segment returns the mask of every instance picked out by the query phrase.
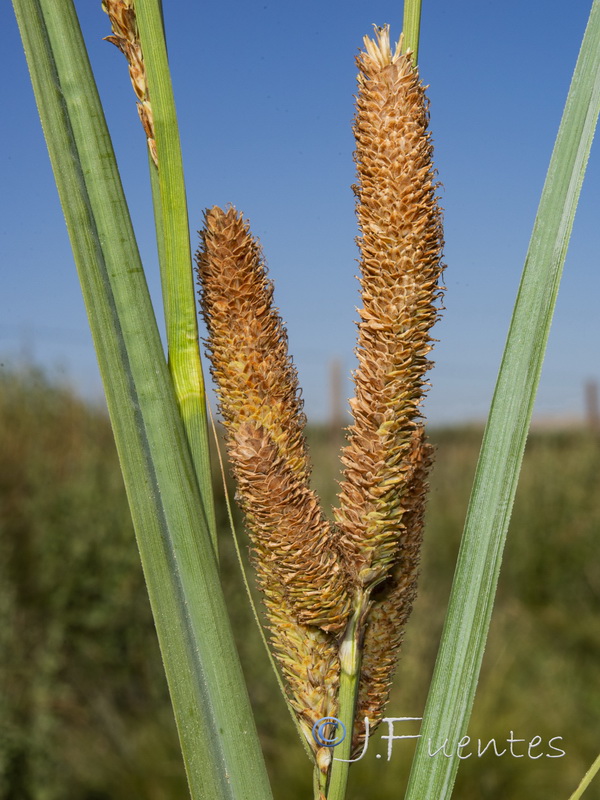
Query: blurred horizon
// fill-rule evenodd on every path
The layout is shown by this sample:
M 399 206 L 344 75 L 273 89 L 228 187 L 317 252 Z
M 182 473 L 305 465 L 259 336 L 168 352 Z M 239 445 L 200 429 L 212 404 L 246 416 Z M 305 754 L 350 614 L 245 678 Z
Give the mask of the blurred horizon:
M 67 391 L 91 409 L 100 410 L 109 415 L 99 375 L 97 385 L 91 387 L 81 384 L 70 375 L 68 370 L 58 364 L 53 367 L 35 361 L 32 357 L 33 350 L 22 349 L 19 359 L 7 358 L 0 353 L 0 377 L 11 379 L 36 375 L 53 387 Z M 600 384 L 594 380 L 588 380 L 581 384 L 579 407 L 562 413 L 545 413 L 535 410 L 530 427 L 532 431 L 565 431 L 586 429 L 594 433 L 600 431 Z M 340 430 L 353 423 L 347 398 L 339 394 L 340 387 L 339 360 L 334 359 L 330 364 L 323 387 L 327 392 L 323 405 L 324 413 L 318 416 L 311 415 L 310 410 L 304 409 L 307 416 L 307 426 Z M 484 430 L 488 415 L 476 416 L 451 419 L 424 418 L 425 425 L 432 430 L 471 428 Z M 211 378 L 208 374 L 209 390 L 207 394 L 208 403 L 217 423 L 221 425 L 218 409 L 218 400 L 211 384 Z
M 181 800 L 187 795 L 185 774 L 116 451 L 107 418 L 31 369 L 18 374 L 0 371 L 0 610 L 0 800 Z M 587 430 L 533 431 L 525 452 L 469 734 L 475 740 L 506 742 L 510 730 L 514 741 L 542 741 L 546 753 L 555 736 L 565 755 L 554 760 L 531 754 L 518 758 L 477 757 L 462 762 L 454 795 L 462 800 L 542 800 L 569 797 L 596 756 L 600 692 L 596 678 L 600 646 L 600 577 L 596 567 L 600 521 L 600 496 L 596 490 L 600 461 L 600 438 Z M 436 456 L 430 479 L 418 594 L 402 648 L 400 662 L 386 715 L 421 716 L 439 641 L 483 429 L 430 430 Z M 311 769 L 281 696 L 248 602 L 229 525 L 224 486 L 215 458 L 213 472 L 222 584 L 275 796 L 298 800 L 310 797 Z M 397 743 L 388 763 L 381 728 L 373 737 L 363 760 L 352 766 L 347 800 L 389 800 L 403 796 L 414 742 Z M 313 484 L 326 515 L 337 504 L 340 432 L 308 425 Z M 253 586 L 243 522 L 234 503 L 233 513 L 249 580 Z M 598 778 L 586 793 L 586 800 L 600 800 Z M 234 485 L 227 477 L 228 494 L 233 497 Z

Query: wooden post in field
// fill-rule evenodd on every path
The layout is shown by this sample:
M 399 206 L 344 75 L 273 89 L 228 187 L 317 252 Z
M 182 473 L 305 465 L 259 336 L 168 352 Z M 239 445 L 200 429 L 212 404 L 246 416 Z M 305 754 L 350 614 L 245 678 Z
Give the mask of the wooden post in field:
M 333 440 L 338 443 L 343 425 L 342 374 L 342 367 L 340 359 L 336 357 L 330 363 L 329 375 L 330 393 L 330 427 Z
M 343 390 L 343 376 L 341 359 L 334 357 L 330 362 L 328 375 L 330 410 L 328 425 L 328 447 L 330 463 L 330 475 L 337 480 L 340 476 L 341 465 L 340 460 L 340 451 L 344 443 L 344 424 L 345 420 Z M 332 495 L 332 502 L 335 502 L 335 491 L 337 491 L 337 482 Z
M 600 413 L 599 406 L 598 383 L 594 380 L 588 380 L 585 385 L 586 428 L 597 434 L 600 430 Z

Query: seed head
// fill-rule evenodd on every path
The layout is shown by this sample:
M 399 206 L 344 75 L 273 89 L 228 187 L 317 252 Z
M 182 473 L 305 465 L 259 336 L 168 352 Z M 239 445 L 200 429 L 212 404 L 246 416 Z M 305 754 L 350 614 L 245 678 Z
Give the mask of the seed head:
M 428 474 L 434 449 L 425 442 L 424 429 L 419 426 L 419 438 L 413 458 L 414 468 L 411 481 L 406 491 L 408 508 L 404 515 L 398 543 L 398 553 L 396 562 L 387 578 L 374 589 L 364 637 L 362 662 L 357 704 L 356 719 L 360 721 L 368 716 L 370 723 L 370 733 L 374 732 L 383 717 L 385 706 L 388 699 L 406 624 L 410 615 L 417 587 L 419 557 L 422 537 Z M 365 731 L 360 727 L 354 735 L 353 745 L 356 756 L 362 749 Z
M 138 99 L 137 106 L 139 117 L 147 137 L 147 142 L 154 164 L 158 167 L 156 144 L 154 134 L 154 124 L 152 108 L 149 98 L 146 73 L 135 13 L 133 0 L 103 0 L 102 5 L 103 10 L 108 14 L 113 32 L 112 36 L 105 37 L 106 41 L 113 43 L 126 57 L 129 67 L 129 72 L 134 91 Z
M 441 211 L 437 201 L 426 95 L 409 53 L 401 53 L 401 42 L 392 50 L 387 26 L 376 30 L 376 40 L 365 38 L 365 50 L 358 55 L 358 92 L 355 122 L 357 181 L 355 188 L 359 229 L 362 307 L 359 312 L 355 397 L 350 403 L 354 420 L 342 456 L 344 470 L 336 516 L 350 581 L 370 595 L 371 606 L 366 618 L 356 719 L 369 718 L 372 731 L 383 715 L 403 633 L 415 594 L 423 521 L 424 499 L 433 450 L 426 442 L 420 412 L 432 343 L 429 332 L 439 313 L 442 239 Z M 360 734 L 354 737 L 354 748 L 360 748 Z
M 432 347 L 429 330 L 439 314 L 436 305 L 440 292 L 442 235 L 441 214 L 437 201 L 425 93 L 409 55 L 391 51 L 388 27 L 377 29 L 377 41 L 365 40 L 365 51 L 359 55 L 357 111 L 355 120 L 357 184 L 355 188 L 359 229 L 362 307 L 358 327 L 358 367 L 354 375 L 355 397 L 350 403 L 354 419 L 342 457 L 344 472 L 336 515 L 345 551 L 351 554 L 355 581 L 366 587 L 383 579 L 398 559 L 403 520 L 411 505 L 409 494 L 417 451 L 421 448 L 420 409 L 424 391 L 424 374 L 430 366 L 427 356 Z
M 200 285 L 201 307 L 208 331 L 207 349 L 219 396 L 221 413 L 226 430 L 229 457 L 237 484 L 237 497 L 246 519 L 259 586 L 263 594 L 273 648 L 288 686 L 290 699 L 304 733 L 322 764 L 326 759 L 312 737 L 312 724 L 322 717 L 335 714 L 339 667 L 335 635 L 346 626 L 351 600 L 332 527 L 324 517 L 310 484 L 310 468 L 304 434 L 305 419 L 300 401 L 296 371 L 287 352 L 287 335 L 273 301 L 273 284 L 268 280 L 260 248 L 241 215 L 232 208 L 225 212 L 215 207 L 206 212 L 201 246 L 196 257 Z

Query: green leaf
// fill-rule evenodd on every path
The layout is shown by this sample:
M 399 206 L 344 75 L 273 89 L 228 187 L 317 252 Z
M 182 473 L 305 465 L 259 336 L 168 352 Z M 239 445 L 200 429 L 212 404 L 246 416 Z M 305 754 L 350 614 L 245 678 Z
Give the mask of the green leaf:
M 135 7 L 153 115 L 159 169 L 151 162 L 150 167 L 167 338 L 168 362 L 198 481 L 203 505 L 217 555 L 216 523 L 210 465 L 205 388 L 199 352 L 196 301 L 193 278 L 186 193 L 177 119 L 159 0 L 136 0 Z
M 487 635 L 505 540 L 562 269 L 600 106 L 600 0 L 594 0 L 541 198 L 484 437 L 468 511 L 445 626 L 406 796 L 407 800 L 449 799 L 459 764 L 455 747 L 467 730 Z M 454 757 L 428 756 L 429 740 L 433 752 L 447 740 Z
M 218 577 L 216 559 L 204 517 L 188 445 L 163 352 L 107 129 L 72 0 L 13 0 L 37 102 L 64 211 L 97 352 L 182 745 L 192 797 L 256 800 L 272 797 Z

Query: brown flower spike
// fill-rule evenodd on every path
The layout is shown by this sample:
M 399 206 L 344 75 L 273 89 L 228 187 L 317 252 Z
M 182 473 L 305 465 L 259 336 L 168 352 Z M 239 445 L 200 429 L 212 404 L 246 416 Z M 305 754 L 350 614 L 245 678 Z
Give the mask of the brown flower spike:
M 365 38 L 365 51 L 358 56 L 358 95 L 355 122 L 357 181 L 356 190 L 363 308 L 360 312 L 354 399 L 350 401 L 354 419 L 342 457 L 344 472 L 335 516 L 350 569 L 349 581 L 371 594 L 373 604 L 369 613 L 363 647 L 363 662 L 356 717 L 360 723 L 368 715 L 372 729 L 380 719 L 386 702 L 404 626 L 415 595 L 427 474 L 431 461 L 431 448 L 425 441 L 420 411 L 431 343 L 429 331 L 438 316 L 443 239 L 441 213 L 437 200 L 426 95 L 409 53 L 401 53 L 401 42 L 391 51 L 388 26 L 376 30 L 376 41 Z
M 234 210 L 209 209 L 197 258 L 202 310 L 209 331 L 208 347 L 240 502 L 246 517 L 259 584 L 263 592 L 273 647 L 287 683 L 291 702 L 324 775 L 331 760 L 331 750 L 316 747 L 310 728 L 318 719 L 339 714 L 338 689 L 353 685 L 358 732 L 352 738 L 355 753 L 361 746 L 366 715 L 372 731 L 382 718 L 402 636 L 415 594 L 431 448 L 426 441 L 420 411 L 431 343 L 429 332 L 439 313 L 442 239 L 441 212 L 437 202 L 425 92 L 409 54 L 391 50 L 388 26 L 376 30 L 376 41 L 365 38 L 365 50 L 357 58 L 359 87 L 355 122 L 361 294 L 353 416 L 342 458 L 344 469 L 334 526 L 327 522 L 309 485 L 310 470 L 303 432 L 305 422 L 283 325 L 272 302 L 273 288 L 267 277 L 260 250 L 243 218 Z M 352 655 L 359 647 L 363 664 Z
M 103 0 L 102 5 L 103 10 L 108 14 L 113 32 L 112 36 L 105 37 L 106 41 L 113 43 L 126 57 L 129 67 L 130 76 L 133 88 L 138 100 L 137 106 L 139 117 L 147 137 L 148 147 L 154 163 L 158 167 L 156 144 L 154 136 L 154 125 L 152 107 L 150 103 L 143 56 L 138 31 L 133 0 Z
M 295 369 L 287 353 L 287 337 L 281 320 L 272 302 L 273 286 L 267 278 L 261 251 L 243 218 L 231 207 L 226 213 L 215 207 L 206 213 L 201 247 L 196 256 L 201 290 L 201 306 L 209 334 L 208 349 L 227 435 L 229 456 L 237 482 L 239 502 L 245 514 L 251 540 L 258 581 L 264 595 L 273 645 L 289 688 L 290 697 L 310 745 L 317 748 L 311 733 L 313 723 L 322 717 L 334 714 L 339 666 L 334 634 L 342 631 L 347 623 L 350 600 L 346 587 L 346 577 L 330 523 L 325 520 L 314 492 L 309 488 L 310 470 L 303 430 L 305 423 Z

